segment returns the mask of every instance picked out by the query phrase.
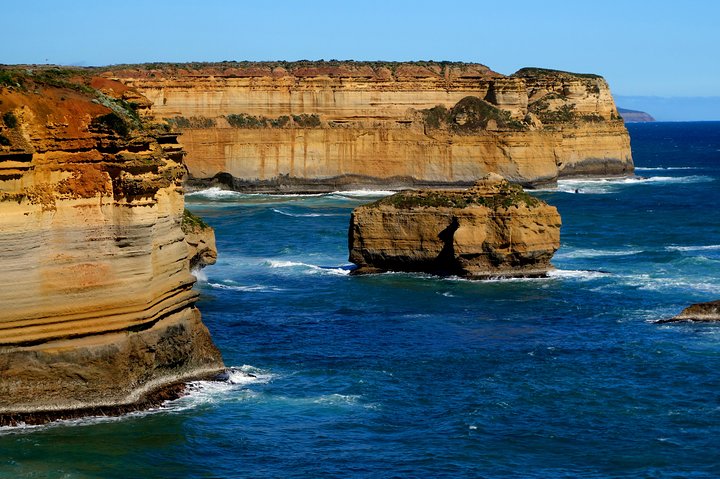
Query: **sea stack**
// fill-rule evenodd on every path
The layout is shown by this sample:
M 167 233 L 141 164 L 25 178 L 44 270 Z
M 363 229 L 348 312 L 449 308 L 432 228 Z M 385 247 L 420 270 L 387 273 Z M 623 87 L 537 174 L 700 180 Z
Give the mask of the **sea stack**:
M 150 103 L 136 92 L 115 81 L 94 77 L 85 70 L 35 69 L 0 69 L 0 260 L 0 305 L 0 425 L 15 422 L 38 423 L 57 418 L 94 414 L 110 414 L 145 407 L 177 394 L 186 380 L 212 377 L 224 369 L 221 355 L 213 343 L 195 305 L 198 295 L 192 288 L 195 280 L 189 269 L 188 247 L 181 227 L 184 207 L 182 180 L 185 173 L 183 154 L 174 134 L 143 119 Z
M 521 186 L 513 184 L 496 174 L 489 174 L 478 181 L 470 189 L 459 191 L 426 190 L 401 192 L 370 204 L 356 208 L 351 215 L 349 234 L 350 261 L 358 266 L 353 274 L 362 274 L 389 271 L 423 272 L 442 275 L 454 275 L 476 279 L 500 277 L 542 277 L 552 268 L 550 260 L 559 247 L 561 219 L 557 209 L 524 192 Z

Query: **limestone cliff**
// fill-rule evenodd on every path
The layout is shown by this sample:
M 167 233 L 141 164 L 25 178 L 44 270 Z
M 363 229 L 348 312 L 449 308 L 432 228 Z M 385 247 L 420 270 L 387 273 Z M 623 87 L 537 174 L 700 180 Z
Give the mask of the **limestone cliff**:
M 489 277 L 542 276 L 551 268 L 550 260 L 559 246 L 561 219 L 556 209 L 523 192 L 520 186 L 511 184 L 497 175 L 492 174 L 485 177 L 471 188 L 463 191 L 405 191 L 354 210 L 351 217 L 349 232 L 350 261 L 359 266 L 353 274 L 389 271 L 410 271 L 462 276 L 480 279 Z
M 188 251 L 181 225 L 184 203 L 181 181 L 185 173 L 182 150 L 173 135 L 141 118 L 150 104 L 143 97 L 119 83 L 90 75 L 87 71 L 39 68 L 35 69 L 0 69 L 0 259 L 0 305 L 0 424 L 17 420 L 39 422 L 51 418 L 95 412 L 109 413 L 146 405 L 166 396 L 167 389 L 186 380 L 213 375 L 223 368 L 222 360 L 194 305 L 197 299 L 189 269 Z
M 157 118 L 169 118 L 182 132 L 182 141 L 188 152 L 188 169 L 198 184 L 208 184 L 210 178 L 242 191 L 316 191 L 369 186 L 468 185 L 491 171 L 523 185 L 553 184 L 558 177 L 628 175 L 633 171 L 628 134 L 618 113 L 606 82 L 601 77 L 538 69 L 525 69 L 506 77 L 478 64 L 417 62 L 413 63 L 323 62 L 229 63 L 173 65 L 163 64 L 117 67 L 105 74 L 141 91 L 152 102 L 151 111 Z

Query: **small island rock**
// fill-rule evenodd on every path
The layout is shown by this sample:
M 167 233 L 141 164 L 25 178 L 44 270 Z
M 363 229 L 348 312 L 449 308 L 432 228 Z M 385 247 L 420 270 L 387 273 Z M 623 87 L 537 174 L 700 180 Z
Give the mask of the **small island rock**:
M 521 186 L 510 183 L 499 175 L 491 174 L 484 177 L 468 190 L 454 191 L 425 190 L 421 191 L 404 191 L 356 209 L 352 213 L 349 231 L 350 261 L 359 266 L 352 274 L 361 274 L 389 271 L 423 272 L 441 275 L 454 275 L 477 279 L 500 277 L 543 277 L 552 267 L 550 260 L 559 246 L 561 219 L 557 209 L 524 192 Z
M 680 314 L 671 318 L 659 320 L 659 323 L 691 321 L 705 322 L 716 321 L 720 321 L 720 300 L 693 304 L 684 309 Z

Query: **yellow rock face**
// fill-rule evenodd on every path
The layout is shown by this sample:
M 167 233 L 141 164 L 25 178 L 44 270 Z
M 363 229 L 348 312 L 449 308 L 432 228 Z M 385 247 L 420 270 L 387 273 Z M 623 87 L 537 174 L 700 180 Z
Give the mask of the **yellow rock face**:
M 477 64 L 386 64 L 302 62 L 294 64 L 238 64 L 117 70 L 106 74 L 140 90 L 152 102 L 151 111 L 156 118 L 174 118 L 181 129 L 191 176 L 205 180 L 226 172 L 236 179 L 232 185 L 238 189 L 279 190 L 348 187 L 366 184 L 392 186 L 469 184 L 487 172 L 496 172 L 513 181 L 528 185 L 552 184 L 559 176 L 602 176 L 631 174 L 633 169 L 628 134 L 616 109 L 607 84 L 601 77 L 527 68 L 508 78 Z M 470 96 L 488 107 L 483 122 L 472 127 L 467 112 L 458 111 L 458 105 Z M 438 106 L 449 112 L 437 122 L 429 112 Z M 232 115 L 242 115 L 252 121 L 232 122 Z M 315 115 L 316 123 L 306 121 L 303 117 Z
M 138 119 L 116 99 L 67 87 L 50 86 L 31 75 L 23 77 L 22 87 L 0 89 L 3 118 L 10 112 L 17 121 L 0 123 L 0 134 L 10 140 L 0 147 L 0 270 L 0 305 L 0 423 L 12 415 L 140 404 L 150 395 L 185 378 L 206 376 L 222 369 L 222 360 L 194 306 L 198 295 L 191 289 L 195 280 L 188 269 L 188 248 L 181 226 L 184 204 L 181 182 L 184 172 L 182 153 L 174 135 L 163 134 L 146 123 L 142 129 Z
M 355 274 L 389 271 L 409 271 L 456 275 L 480 279 L 491 277 L 542 276 L 551 268 L 550 260 L 560 244 L 560 216 L 555 208 L 524 194 L 519 186 L 489 176 L 467 191 L 440 191 L 402 192 L 369 205 L 358 207 L 352 213 L 349 234 L 350 261 L 358 265 Z

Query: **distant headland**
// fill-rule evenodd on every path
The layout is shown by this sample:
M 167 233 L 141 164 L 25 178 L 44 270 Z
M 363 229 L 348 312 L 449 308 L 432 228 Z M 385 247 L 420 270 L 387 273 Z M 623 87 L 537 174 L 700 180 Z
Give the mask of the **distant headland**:
M 626 109 L 618 107 L 618 112 L 625 122 L 653 122 L 656 120 L 651 115 L 643 111 L 634 110 Z

